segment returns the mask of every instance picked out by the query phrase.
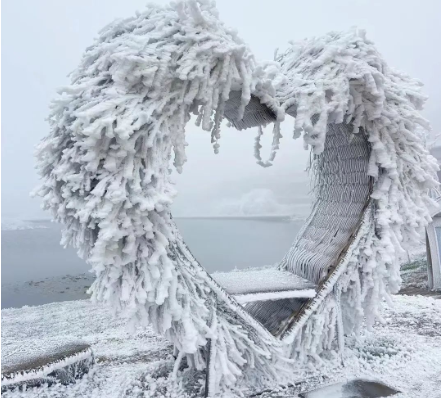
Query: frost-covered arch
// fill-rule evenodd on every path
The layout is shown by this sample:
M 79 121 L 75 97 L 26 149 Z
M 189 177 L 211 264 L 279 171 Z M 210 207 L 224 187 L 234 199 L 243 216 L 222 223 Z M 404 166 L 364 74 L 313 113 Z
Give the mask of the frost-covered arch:
M 169 180 L 169 161 L 174 150 L 174 166 L 180 170 L 185 160 L 185 126 L 193 112 L 204 129 L 211 131 L 215 149 L 225 105 L 232 92 L 240 92 L 233 95 L 238 106 L 234 108 L 240 121 L 248 103 L 257 99 L 278 119 L 283 119 L 283 112 L 274 98 L 275 92 L 266 71 L 257 65 L 251 53 L 234 32 L 227 29 L 219 21 L 213 8 L 205 3 L 187 2 L 165 7 L 150 7 L 138 16 L 112 24 L 102 31 L 96 43 L 87 50 L 79 67 L 72 76 L 72 83 L 54 103 L 51 118 L 51 133 L 39 147 L 39 165 L 44 181 L 39 193 L 55 219 L 65 225 L 62 242 L 76 247 L 80 255 L 92 265 L 97 277 L 91 289 L 93 300 L 108 302 L 112 307 L 139 322 L 152 324 L 156 331 L 166 335 L 193 366 L 199 369 L 205 368 L 204 347 L 209 337 L 216 342 L 212 349 L 217 351 L 218 387 L 222 389 L 234 386 L 246 363 L 251 365 L 267 377 L 276 377 L 281 370 L 276 367 L 277 358 L 283 356 L 269 332 L 256 321 L 219 287 L 190 253 L 172 219 L 170 208 L 175 191 Z
M 145 12 L 106 27 L 94 45 L 87 50 L 80 65 L 72 76 L 72 83 L 53 104 L 50 134 L 39 147 L 39 168 L 44 182 L 39 192 L 56 220 L 64 223 L 63 242 L 77 247 L 80 255 L 92 265 L 97 277 L 92 287 L 93 299 L 106 302 L 135 321 L 149 324 L 172 341 L 179 353 L 175 368 L 176 373 L 183 356 L 192 368 L 204 369 L 207 361 L 206 340 L 211 339 L 211 366 L 215 372 L 212 389 L 220 392 L 235 388 L 239 378 L 254 382 L 285 381 L 293 374 L 291 365 L 312 358 L 318 361 L 321 351 L 335 349 L 336 304 L 339 299 L 347 309 L 345 326 L 349 329 L 360 325 L 366 307 L 376 318 L 380 299 L 395 291 L 398 285 L 398 248 L 415 240 L 417 228 L 425 225 L 430 218 L 427 191 L 436 184 L 433 173 L 436 166 L 423 146 L 417 128 L 426 124 L 417 112 L 424 102 L 412 80 L 389 69 L 370 42 L 356 32 L 342 35 L 333 34 L 295 46 L 275 62 L 260 66 L 238 36 L 219 22 L 214 8 L 207 2 L 187 1 L 164 7 L 150 6 Z M 310 301 L 294 320 L 290 316 L 278 339 L 259 321 L 255 311 L 242 307 L 213 280 L 191 254 L 172 219 L 170 208 L 175 191 L 169 180 L 169 164 L 173 150 L 175 167 L 180 171 L 185 160 L 185 126 L 193 112 L 204 130 L 210 130 L 216 151 L 220 134 L 219 126 L 225 114 L 238 129 L 275 121 L 272 160 L 278 145 L 279 125 L 286 112 L 296 117 L 296 136 L 303 132 L 306 142 L 317 155 L 314 161 L 319 191 L 330 182 L 321 174 L 326 168 L 326 139 L 344 128 L 344 134 L 358 134 L 362 146 L 369 142 L 367 179 L 372 180 L 368 206 L 362 208 L 359 219 L 340 254 L 329 279 L 318 279 L 320 289 L 316 299 Z M 304 267 L 289 254 L 279 267 L 296 272 Z M 318 267 L 317 275 L 326 270 Z

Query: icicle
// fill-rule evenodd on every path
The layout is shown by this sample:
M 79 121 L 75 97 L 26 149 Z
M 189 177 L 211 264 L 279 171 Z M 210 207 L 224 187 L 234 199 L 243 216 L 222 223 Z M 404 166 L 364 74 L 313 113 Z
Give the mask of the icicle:
M 273 138 L 271 150 L 268 160 L 262 161 L 261 155 L 261 151 L 260 151 L 262 147 L 260 141 L 261 137 L 263 134 L 263 129 L 260 125 L 258 128 L 258 132 L 255 139 L 254 151 L 254 155 L 256 159 L 258 164 L 263 167 L 270 167 L 276 156 L 277 152 L 279 148 L 280 139 L 282 136 L 280 130 L 280 123 L 275 123 L 273 129 Z

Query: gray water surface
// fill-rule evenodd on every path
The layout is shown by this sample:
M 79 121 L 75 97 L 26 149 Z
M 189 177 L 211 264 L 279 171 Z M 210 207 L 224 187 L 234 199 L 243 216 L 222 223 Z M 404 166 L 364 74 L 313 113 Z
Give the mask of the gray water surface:
M 73 248 L 63 249 L 59 243 L 61 238 L 60 225 L 44 221 L 44 229 L 2 230 L 2 308 L 44 304 L 49 302 L 71 300 L 85 298 L 87 289 L 93 281 L 93 274 L 89 273 L 89 265 L 79 258 Z M 302 223 L 301 221 L 290 221 L 276 218 L 248 219 L 201 218 L 177 218 L 176 222 L 185 240 L 196 259 L 210 272 L 231 270 L 235 268 L 257 267 L 276 263 L 281 259 L 292 243 Z

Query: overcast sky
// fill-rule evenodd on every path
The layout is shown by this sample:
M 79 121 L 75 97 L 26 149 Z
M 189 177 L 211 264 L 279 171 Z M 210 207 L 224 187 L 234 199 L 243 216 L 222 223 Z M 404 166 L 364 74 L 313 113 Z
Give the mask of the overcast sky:
M 34 147 L 49 129 L 45 120 L 48 113 L 48 105 L 57 88 L 68 83 L 67 74 L 76 67 L 85 48 L 91 44 L 98 31 L 113 19 L 131 16 L 135 11 L 145 8 L 145 0 L 4 0 L 2 4 L 2 72 L 2 216 L 25 219 L 47 216 L 39 208 L 40 200 L 29 198 L 29 191 L 39 182 L 34 167 Z M 441 0 L 305 0 L 217 0 L 221 19 L 228 25 L 236 28 L 258 59 L 272 59 L 275 48 L 285 49 L 288 41 L 321 35 L 332 30 L 345 30 L 355 26 L 366 29 L 369 38 L 373 40 L 390 65 L 425 82 L 425 93 L 430 97 L 424 114 L 431 121 L 434 132 L 441 132 L 441 55 L 439 51 L 441 34 Z M 281 195 L 280 187 L 285 180 L 292 183 L 306 180 L 304 170 L 308 154 L 302 148 L 302 143 L 291 139 L 291 124 L 286 124 L 283 129 L 284 139 L 274 167 L 265 170 L 256 165 L 253 156 L 253 138 L 256 131 L 238 132 L 225 129 L 222 134 L 220 154 L 216 156 L 212 153 L 209 135 L 191 125 L 187 126 L 188 136 L 188 162 L 184 169 L 184 174 L 177 179 L 179 194 L 177 206 L 179 212 L 194 212 L 195 203 L 213 202 L 226 197 L 236 196 L 254 188 L 271 188 Z

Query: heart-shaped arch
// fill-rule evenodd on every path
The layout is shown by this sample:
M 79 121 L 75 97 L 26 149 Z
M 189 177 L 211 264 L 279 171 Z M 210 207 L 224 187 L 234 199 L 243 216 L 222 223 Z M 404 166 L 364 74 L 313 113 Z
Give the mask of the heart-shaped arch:
M 50 134 L 39 147 L 39 168 L 44 181 L 39 193 L 57 221 L 64 223 L 63 242 L 77 247 L 80 255 L 93 265 L 97 278 L 91 289 L 94 300 L 105 301 L 137 322 L 148 323 L 172 341 L 179 352 L 175 372 L 184 354 L 192 368 L 203 369 L 207 361 L 206 343 L 211 338 L 212 392 L 233 389 L 239 376 L 264 381 L 286 381 L 293 371 L 285 364 L 293 359 L 317 358 L 323 350 L 335 348 L 335 332 L 344 321 L 347 328 L 360 326 L 366 309 L 376 317 L 380 298 L 398 289 L 398 246 L 416 240 L 414 230 L 430 220 L 428 190 L 437 184 L 433 177 L 436 166 L 424 148 L 416 126 L 425 124 L 416 111 L 423 104 L 414 81 L 390 70 L 363 33 L 333 34 L 306 42 L 287 51 L 274 63 L 260 67 L 242 41 L 218 21 L 216 11 L 206 2 L 188 1 L 165 7 L 151 7 L 135 17 L 109 25 L 86 54 L 62 96 L 53 105 Z M 279 267 L 317 279 L 317 296 L 284 323 L 275 338 L 258 320 L 258 311 L 246 310 L 217 283 L 191 255 L 172 219 L 170 207 L 175 192 L 169 180 L 169 163 L 173 149 L 175 167 L 180 171 L 185 160 L 185 126 L 193 112 L 204 130 L 210 130 L 217 150 L 221 121 L 225 115 L 237 129 L 276 122 L 273 154 L 278 145 L 278 126 L 286 112 L 296 117 L 296 136 L 303 132 L 306 144 L 313 148 L 319 198 L 305 228 Z M 325 265 L 303 241 L 318 224 L 338 225 L 335 237 L 340 237 L 331 264 Z M 357 213 L 349 227 L 330 211 L 340 193 L 328 185 L 358 186 Z M 343 315 L 338 312 L 340 299 L 346 311 Z M 306 268 L 315 260 L 315 271 Z M 351 196 L 340 195 L 340 203 Z M 349 173 L 337 173 L 346 166 Z M 349 151 L 341 157 L 343 146 Z M 325 239 L 333 239 L 327 230 Z M 361 162 L 353 161 L 356 153 Z

